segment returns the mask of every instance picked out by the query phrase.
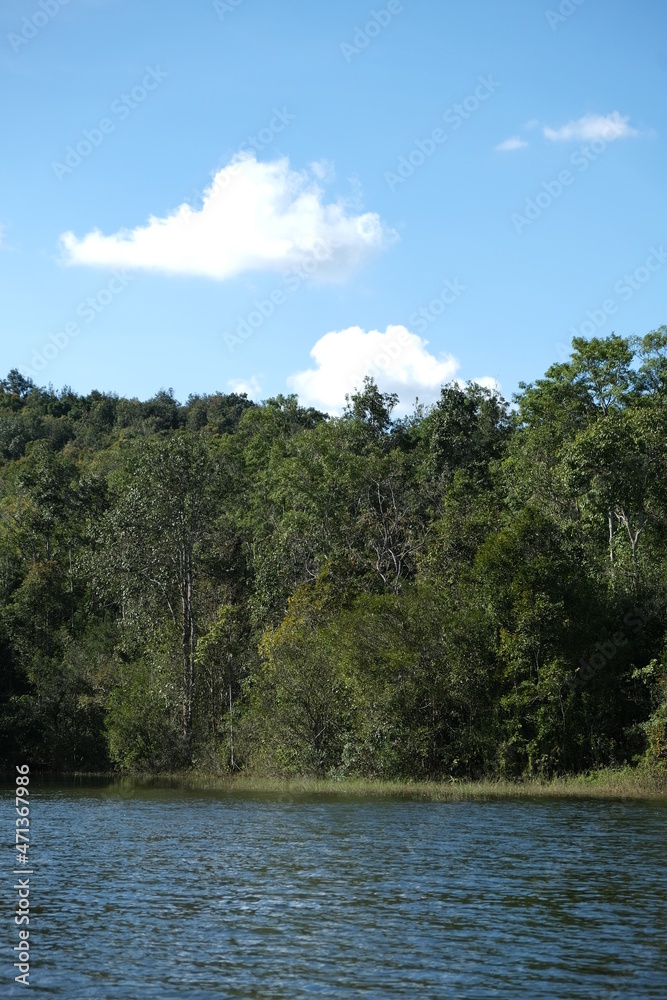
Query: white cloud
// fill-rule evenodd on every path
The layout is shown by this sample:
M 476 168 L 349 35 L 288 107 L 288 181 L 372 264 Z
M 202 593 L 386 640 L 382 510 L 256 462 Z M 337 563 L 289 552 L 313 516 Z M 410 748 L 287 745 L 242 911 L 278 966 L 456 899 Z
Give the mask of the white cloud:
M 544 125 L 543 132 L 545 137 L 552 141 L 585 140 L 603 139 L 608 142 L 616 139 L 634 137 L 639 136 L 639 132 L 628 124 L 629 116 L 622 116 L 615 111 L 607 115 L 589 114 L 575 121 L 570 121 L 556 130 Z
M 327 203 L 313 170 L 300 172 L 291 169 L 287 158 L 258 163 L 253 154 L 240 153 L 216 174 L 199 210 L 184 202 L 166 218 L 150 217 L 146 225 L 105 236 L 97 229 L 79 239 L 70 231 L 60 237 L 66 263 L 97 266 L 148 269 L 170 274 L 199 275 L 223 281 L 250 270 L 286 271 L 316 254 L 328 257 L 317 269 L 318 279 L 333 280 L 352 270 L 362 259 L 397 238 L 375 213 L 352 214 L 345 200 Z M 328 173 L 326 166 L 318 174 Z
M 516 150 L 528 146 L 528 142 L 518 136 L 513 136 L 500 143 L 495 147 L 495 151 L 507 152 Z
M 501 387 L 500 383 L 496 378 L 488 376 L 481 377 L 472 379 L 473 382 L 487 389 L 495 395 L 501 395 Z
M 309 168 L 315 177 L 320 181 L 324 183 L 329 183 L 335 179 L 335 172 L 334 165 L 332 162 L 325 160 L 314 161 L 309 164 Z
M 297 393 L 302 404 L 315 406 L 331 413 L 340 413 L 345 405 L 345 395 L 363 387 L 364 375 L 372 375 L 382 392 L 396 392 L 400 398 L 399 414 L 408 412 L 416 396 L 424 403 L 434 402 L 438 397 L 441 384 L 453 380 L 460 364 L 451 354 L 434 355 L 427 350 L 428 342 L 401 325 L 389 325 L 384 333 L 374 330 L 366 332 L 358 326 L 327 333 L 317 341 L 310 353 L 316 366 L 293 374 L 287 380 L 290 390 Z
M 261 386 L 256 376 L 251 376 L 248 380 L 242 380 L 230 379 L 227 383 L 230 392 L 241 394 L 245 393 L 250 398 L 255 400 L 259 398 L 262 391 Z

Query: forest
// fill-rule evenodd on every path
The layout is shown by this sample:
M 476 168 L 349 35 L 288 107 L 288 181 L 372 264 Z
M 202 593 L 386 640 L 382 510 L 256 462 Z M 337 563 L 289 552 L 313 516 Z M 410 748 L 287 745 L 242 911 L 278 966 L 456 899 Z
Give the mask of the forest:
M 339 416 L 330 416 L 282 395 L 257 403 L 233 392 L 191 396 L 181 404 L 169 389 L 144 402 L 108 393 L 41 388 L 13 369 L 0 386 L 0 758 L 5 768 L 24 761 L 45 772 L 236 772 L 256 775 L 397 778 L 547 777 L 623 765 L 667 767 L 667 327 L 641 337 L 574 339 L 570 357 L 520 389 L 511 403 L 475 383 L 443 385 L 437 402 L 396 418 L 397 398 L 366 377 Z

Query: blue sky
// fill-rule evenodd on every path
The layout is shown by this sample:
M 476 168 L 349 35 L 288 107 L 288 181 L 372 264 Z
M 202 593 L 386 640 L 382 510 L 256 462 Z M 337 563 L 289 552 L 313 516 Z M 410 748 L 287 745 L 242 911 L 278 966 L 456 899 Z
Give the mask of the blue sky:
M 246 388 L 254 399 L 296 390 L 305 401 L 335 411 L 364 374 L 374 374 L 382 388 L 398 391 L 404 404 L 435 399 L 439 384 L 451 378 L 497 380 L 506 397 L 564 355 L 574 331 L 640 335 L 666 322 L 667 240 L 665 186 L 667 11 L 662 0 L 377 0 L 281 0 L 4 0 L 0 14 L 0 61 L 4 139 L 0 209 L 0 369 L 16 367 L 39 383 L 147 397 L 168 386 L 183 400 L 189 393 Z

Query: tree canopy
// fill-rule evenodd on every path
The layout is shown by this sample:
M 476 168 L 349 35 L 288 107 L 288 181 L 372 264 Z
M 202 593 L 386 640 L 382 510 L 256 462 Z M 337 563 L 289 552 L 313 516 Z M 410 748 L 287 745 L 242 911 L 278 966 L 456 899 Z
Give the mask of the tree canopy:
M 0 753 L 6 765 L 20 758 L 47 770 L 160 770 L 194 766 L 268 773 L 404 777 L 548 775 L 628 762 L 667 765 L 667 328 L 639 338 L 574 339 L 570 360 L 552 365 L 541 380 L 522 385 L 512 404 L 477 383 L 443 385 L 436 403 L 400 420 L 394 416 L 397 399 L 366 378 L 338 418 L 302 406 L 294 395 L 254 402 L 239 394 L 191 395 L 184 404 L 164 389 L 145 402 L 102 393 L 40 388 L 13 369 L 0 385 Z

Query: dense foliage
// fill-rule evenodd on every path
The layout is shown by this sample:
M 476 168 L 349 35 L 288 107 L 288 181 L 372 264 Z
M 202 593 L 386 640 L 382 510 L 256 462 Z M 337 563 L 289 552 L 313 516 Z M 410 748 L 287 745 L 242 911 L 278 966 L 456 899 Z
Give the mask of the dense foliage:
M 165 770 L 190 766 L 272 773 L 408 777 L 552 774 L 642 760 L 667 765 L 667 328 L 637 339 L 574 340 L 572 357 L 520 391 L 515 408 L 479 385 L 445 385 L 436 404 L 394 420 L 396 400 L 367 379 L 340 417 L 330 418 L 282 395 L 258 405 L 237 394 L 191 396 L 183 406 L 167 391 L 146 402 L 93 392 L 86 396 L 37 387 L 14 370 L 0 385 L 0 753 L 6 766 L 27 759 L 33 766 L 61 770 Z

